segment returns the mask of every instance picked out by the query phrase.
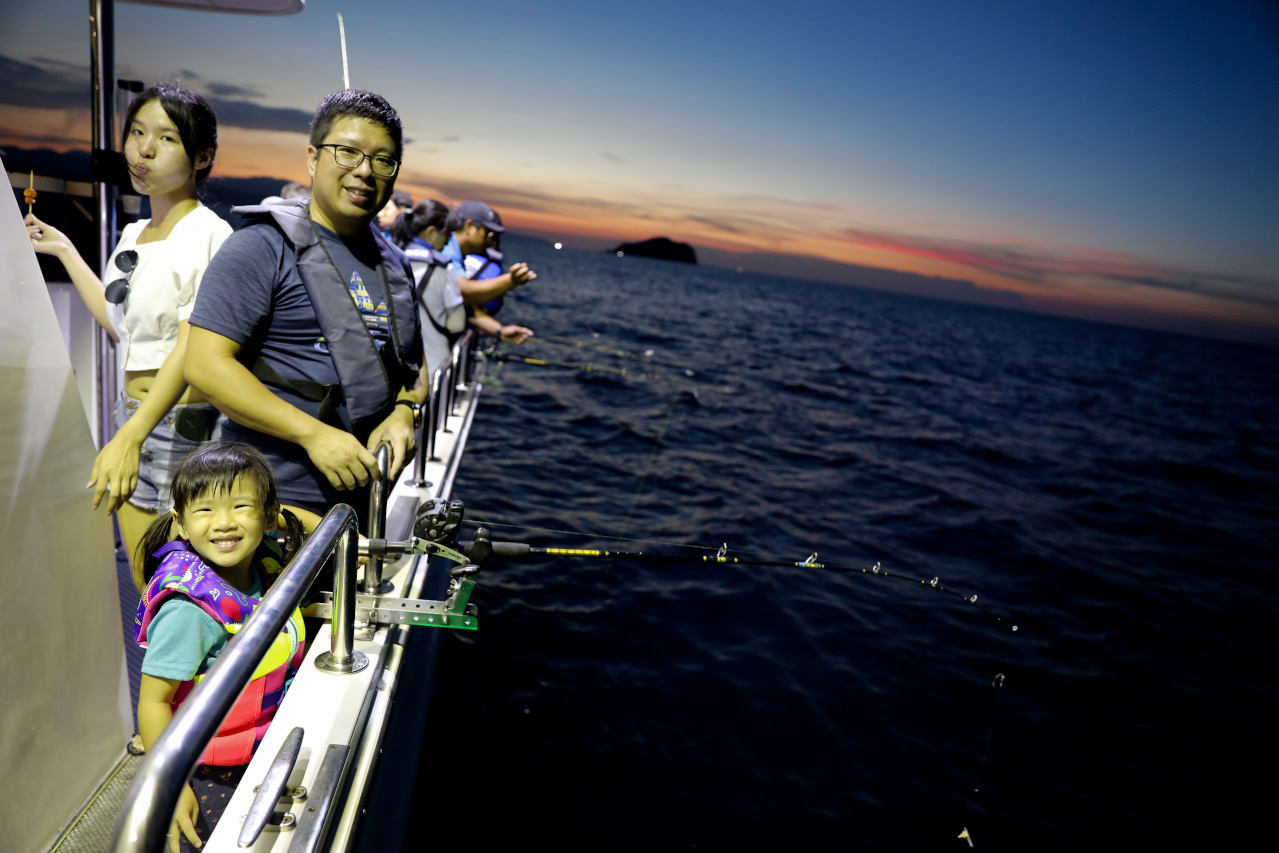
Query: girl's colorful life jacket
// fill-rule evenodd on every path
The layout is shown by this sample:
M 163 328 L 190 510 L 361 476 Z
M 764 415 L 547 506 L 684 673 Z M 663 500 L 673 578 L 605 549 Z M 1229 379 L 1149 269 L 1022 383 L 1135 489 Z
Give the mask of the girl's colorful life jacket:
M 217 733 L 207 746 L 200 762 L 207 765 L 238 766 L 249 761 L 269 726 L 289 682 L 303 661 L 305 632 L 301 611 L 295 608 L 284 630 L 278 636 Z M 135 619 L 135 643 L 147 647 L 147 629 L 164 601 L 177 594 L 184 595 L 232 634 L 240 629 L 260 600 L 233 588 L 203 562 L 184 540 L 175 540 L 154 552 L 162 561 L 143 593 Z M 281 571 L 279 546 L 268 536 L 255 556 L 265 584 L 268 588 Z M 202 673 L 179 686 L 171 701 L 174 713 L 203 677 Z

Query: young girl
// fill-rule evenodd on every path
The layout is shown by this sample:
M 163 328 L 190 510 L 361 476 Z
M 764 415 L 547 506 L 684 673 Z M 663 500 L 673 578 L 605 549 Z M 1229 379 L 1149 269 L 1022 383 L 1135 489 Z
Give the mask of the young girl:
M 265 456 L 245 444 L 205 445 L 182 460 L 172 475 L 173 511 L 155 520 L 142 537 L 144 589 L 135 620 L 135 641 L 147 649 L 143 662 L 138 704 L 139 729 L 144 746 L 149 749 L 192 689 L 250 614 L 271 583 L 298 548 L 305 534 L 297 516 L 279 506 L 275 477 Z M 289 682 L 302 661 L 304 630 L 301 612 L 297 608 L 206 751 L 192 782 L 206 796 L 205 829 L 211 829 L 221 812 L 207 807 L 225 804 L 269 724 Z M 170 850 L 178 851 L 179 833 L 198 846 L 195 824 L 201 811 L 191 783 L 184 788 L 170 831 Z M 277 544 L 273 530 L 280 525 L 288 531 L 283 551 Z M 170 542 L 172 531 L 180 538 Z
M 125 372 L 125 383 L 114 413 L 115 436 L 97 454 L 89 481 L 95 508 L 106 498 L 106 510 L 116 512 L 136 583 L 140 586 L 138 542 L 147 524 L 170 509 L 169 480 L 176 461 L 210 438 L 217 411 L 194 389 L 188 388 L 183 379 L 188 320 L 206 263 L 231 232 L 230 226 L 196 199 L 197 189 L 209 175 L 217 149 L 216 118 L 208 101 L 198 94 L 165 82 L 142 91 L 132 102 L 124 121 L 123 151 L 134 191 L 149 197 L 152 217 L 126 226 L 103 275 L 111 282 L 105 286 L 64 234 L 30 214 L 25 221 L 35 251 L 59 258 L 92 316 L 118 341 L 119 363 Z

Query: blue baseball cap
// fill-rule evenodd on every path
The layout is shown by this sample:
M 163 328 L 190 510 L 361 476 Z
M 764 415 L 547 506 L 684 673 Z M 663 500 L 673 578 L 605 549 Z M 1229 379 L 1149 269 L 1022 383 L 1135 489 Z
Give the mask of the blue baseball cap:
M 504 232 L 505 229 L 497 212 L 484 202 L 474 200 L 462 201 L 455 209 L 454 213 L 462 223 L 469 220 L 490 230 L 499 233 Z

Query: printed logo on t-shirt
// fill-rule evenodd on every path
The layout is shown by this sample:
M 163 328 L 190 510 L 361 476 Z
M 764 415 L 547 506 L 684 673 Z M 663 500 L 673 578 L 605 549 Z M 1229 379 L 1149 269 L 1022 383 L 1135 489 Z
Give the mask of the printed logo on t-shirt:
M 388 310 L 385 301 L 379 302 L 375 307 L 358 271 L 352 271 L 348 286 L 353 298 L 363 317 L 366 328 L 372 337 L 376 347 L 380 350 L 390 339 L 388 316 Z
M 388 308 L 384 300 L 375 306 L 358 271 L 353 271 L 348 286 L 355 304 L 360 309 L 365 325 L 379 351 L 390 340 Z M 330 351 L 325 337 L 321 334 L 313 345 L 316 351 L 327 355 Z

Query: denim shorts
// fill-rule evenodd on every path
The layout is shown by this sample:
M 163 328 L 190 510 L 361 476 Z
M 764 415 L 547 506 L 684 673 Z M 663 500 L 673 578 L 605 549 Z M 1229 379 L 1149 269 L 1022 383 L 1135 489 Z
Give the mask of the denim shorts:
M 173 471 L 184 457 L 210 440 L 217 441 L 220 431 L 218 411 L 210 403 L 176 404 L 162 419 L 143 442 L 140 449 L 137 485 L 128 502 L 136 507 L 159 513 L 168 513 L 173 507 L 171 488 Z M 117 432 L 137 410 L 141 402 L 122 392 L 113 409 L 113 422 Z M 186 426 L 185 430 L 194 438 L 185 437 L 175 432 L 175 421 L 185 424 L 208 424 L 204 429 Z

